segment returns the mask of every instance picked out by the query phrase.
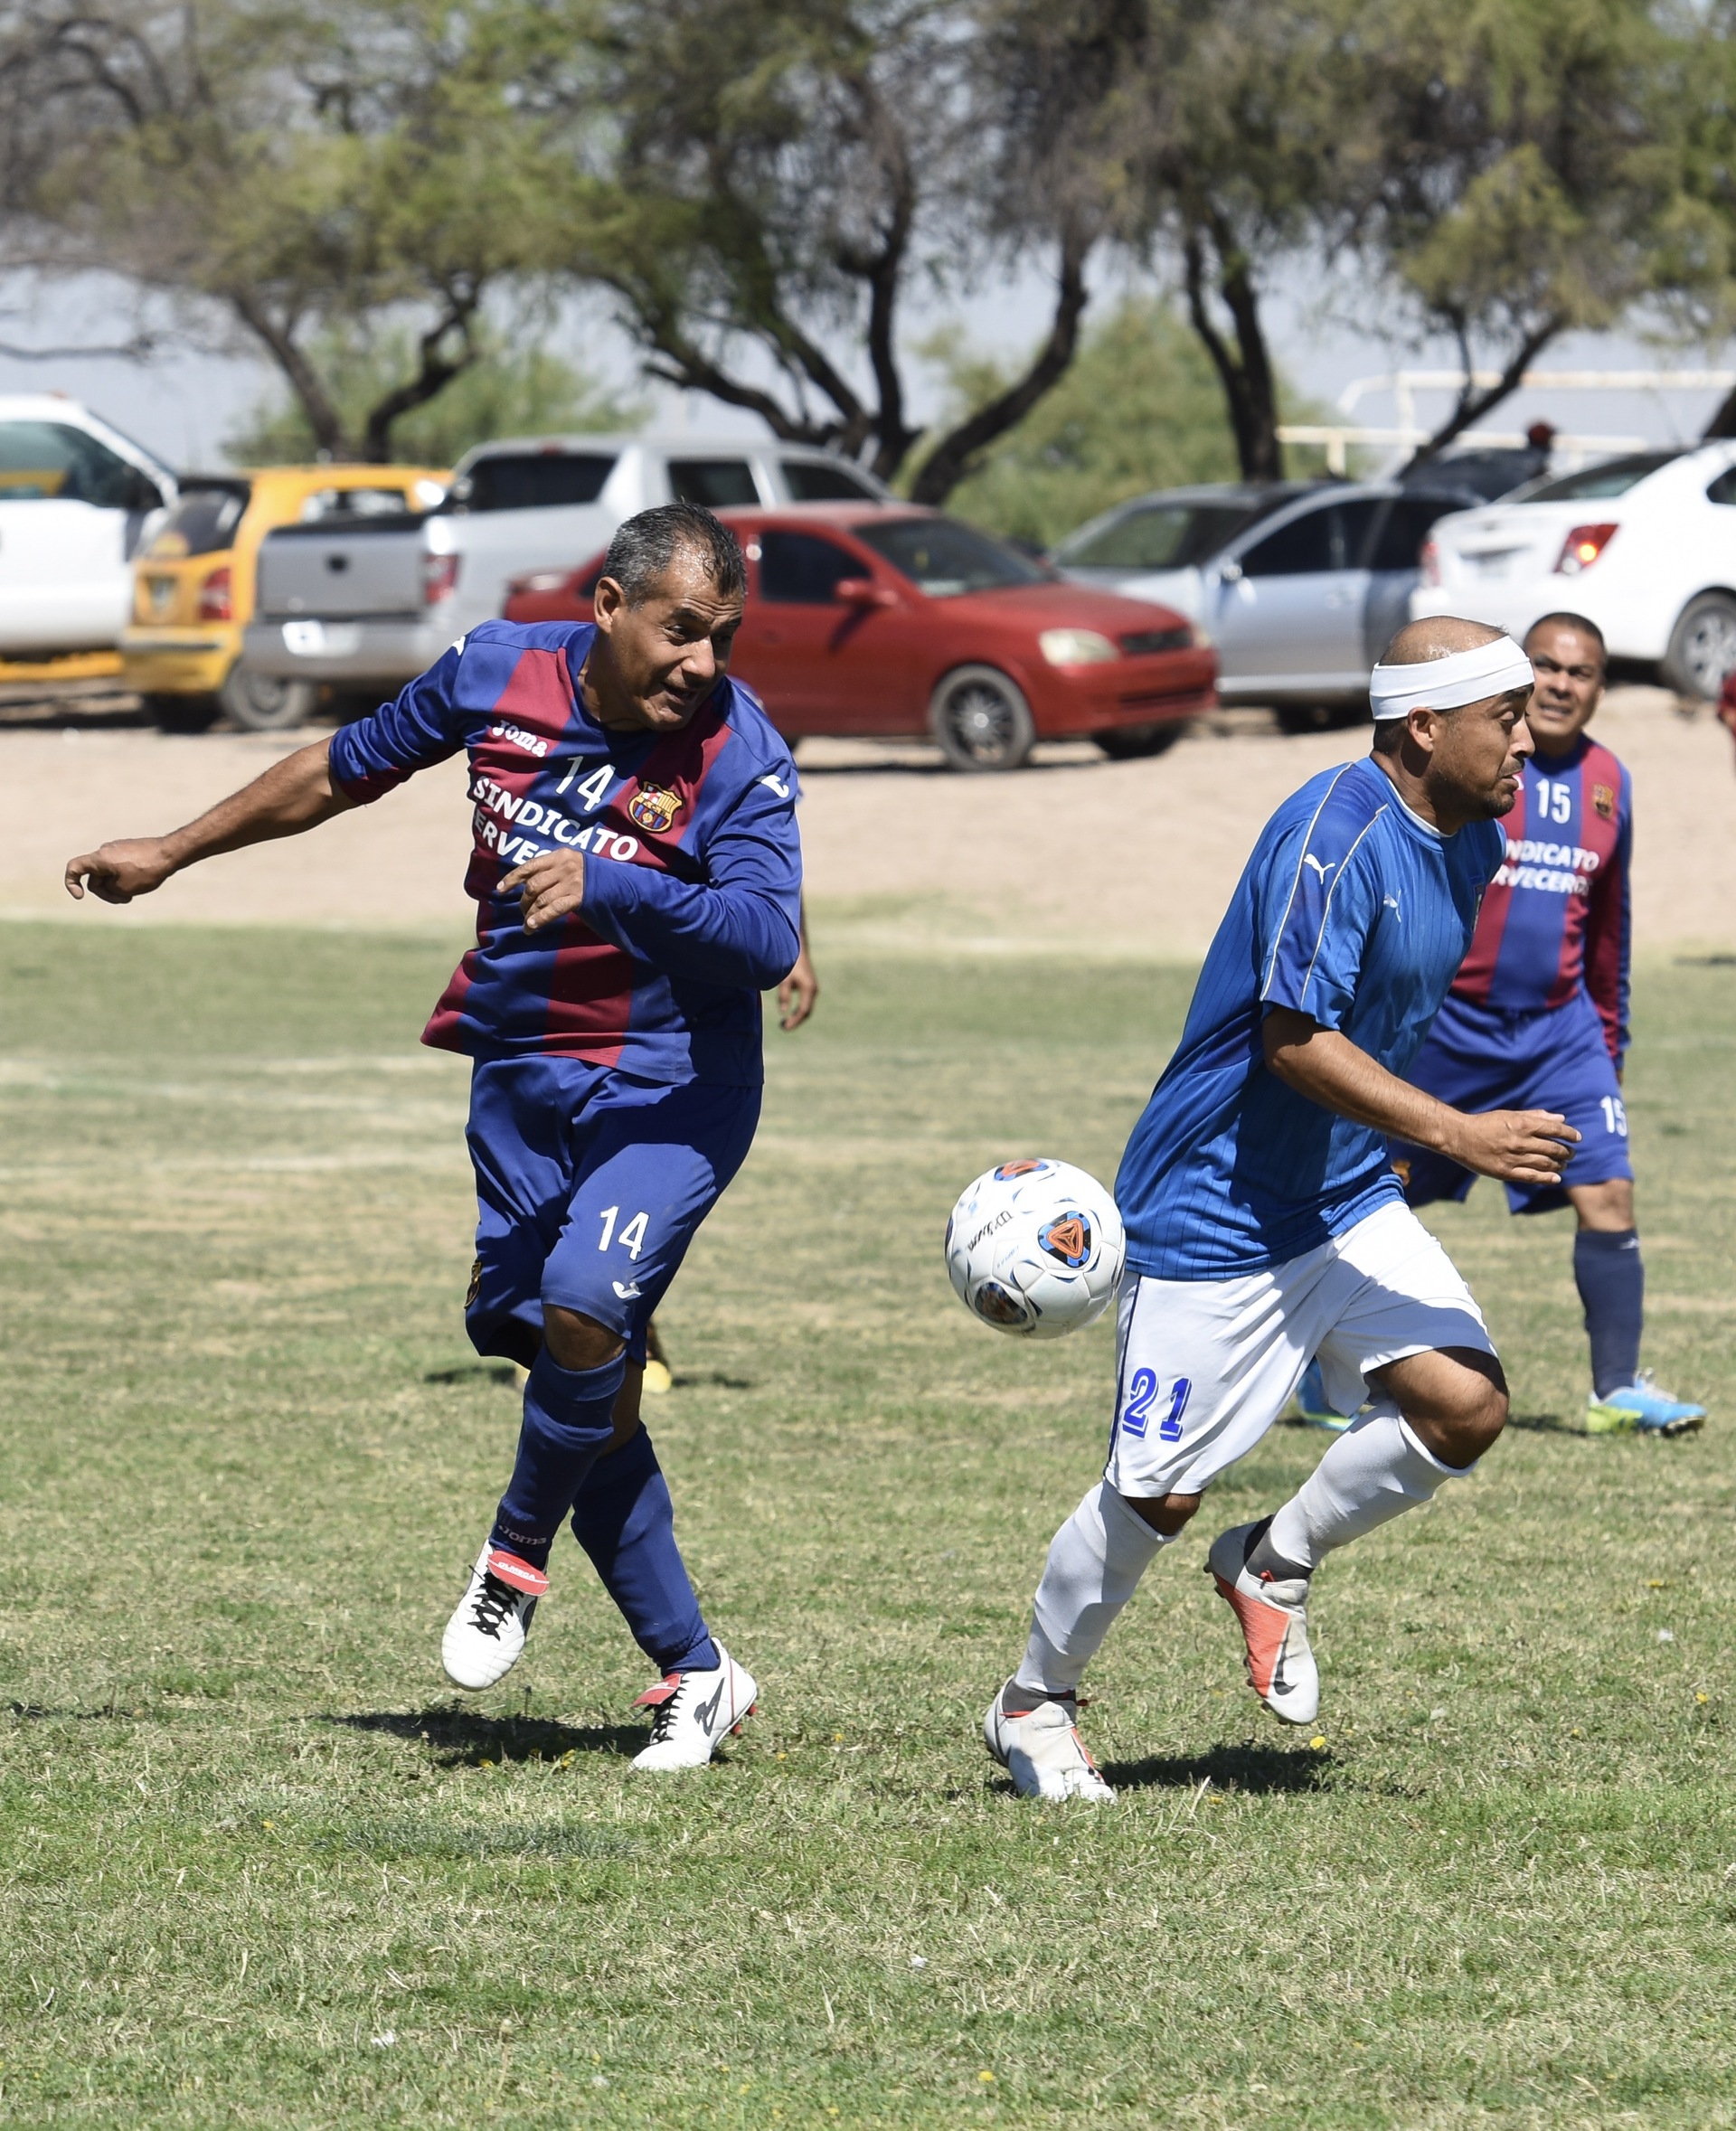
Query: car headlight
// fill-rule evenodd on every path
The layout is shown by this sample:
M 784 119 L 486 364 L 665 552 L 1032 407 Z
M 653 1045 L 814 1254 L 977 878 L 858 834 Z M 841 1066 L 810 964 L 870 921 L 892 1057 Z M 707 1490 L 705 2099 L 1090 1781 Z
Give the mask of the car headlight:
M 1048 663 L 1057 665 L 1087 665 L 1118 660 L 1121 655 L 1118 646 L 1112 639 L 1093 630 L 1066 627 L 1045 630 L 1040 634 L 1038 641 L 1043 655 Z

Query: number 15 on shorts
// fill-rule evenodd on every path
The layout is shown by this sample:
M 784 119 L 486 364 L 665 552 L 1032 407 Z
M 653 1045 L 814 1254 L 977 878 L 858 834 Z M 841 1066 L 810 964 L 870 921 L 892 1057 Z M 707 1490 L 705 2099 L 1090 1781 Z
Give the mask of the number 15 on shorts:
M 1154 1410 L 1164 1409 L 1163 1381 L 1151 1370 L 1141 1367 L 1134 1372 L 1119 1418 L 1119 1429 L 1129 1437 L 1142 1438 L 1146 1435 Z M 1192 1381 L 1184 1377 L 1175 1380 L 1167 1395 L 1167 1408 L 1156 1431 L 1161 1440 L 1175 1442 L 1182 1438 L 1182 1420 L 1191 1395 Z

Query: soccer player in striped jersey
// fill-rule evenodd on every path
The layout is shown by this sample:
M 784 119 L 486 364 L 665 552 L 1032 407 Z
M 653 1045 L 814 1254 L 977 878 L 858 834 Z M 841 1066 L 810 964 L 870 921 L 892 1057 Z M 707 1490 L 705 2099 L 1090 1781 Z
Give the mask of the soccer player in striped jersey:
M 1580 615 L 1560 611 L 1537 621 L 1525 642 L 1538 680 L 1528 718 L 1536 749 L 1505 828 L 1505 857 L 1487 891 L 1469 951 L 1409 1078 L 1419 1087 L 1458 1108 L 1543 1107 L 1564 1114 L 1582 1136 L 1556 1184 L 1506 1184 L 1514 1215 L 1572 1206 L 1577 1219 L 1573 1267 L 1590 1346 L 1590 1428 L 1674 1436 L 1699 1428 L 1706 1410 L 1665 1392 L 1639 1365 L 1644 1286 L 1622 1080 L 1628 1035 L 1632 779 L 1621 761 L 1586 733 L 1603 693 L 1606 652 L 1598 625 Z M 1410 1205 L 1467 1197 L 1475 1177 L 1441 1153 L 1400 1142 L 1393 1150 Z
M 522 1653 L 560 1527 L 570 1514 L 575 1534 L 661 1679 L 640 1701 L 654 1711 L 651 1740 L 634 1766 L 654 1771 L 702 1765 L 753 1706 L 756 1684 L 709 1633 L 675 1543 L 670 1495 L 637 1410 L 646 1325 L 703 1220 L 741 1164 L 755 1132 L 763 1080 L 760 992 L 782 982 L 798 959 L 800 876 L 794 761 L 756 699 L 726 674 L 746 590 L 742 555 L 730 530 L 702 508 L 678 504 L 642 513 L 617 531 L 595 596 L 595 625 L 484 623 L 380 711 L 288 757 L 195 822 L 168 836 L 112 843 L 69 863 L 68 889 L 126 903 L 200 858 L 307 829 L 462 751 L 469 759 L 474 845 L 466 886 L 478 906 L 477 931 L 422 1038 L 474 1060 L 468 1134 L 480 1212 L 465 1322 L 478 1353 L 510 1357 L 529 1370 L 515 1467 L 441 1649 L 448 1675 L 467 1690 L 494 1685 Z
M 1313 1574 L 1328 1552 L 1418 1504 L 1473 1466 L 1505 1425 L 1507 1388 L 1477 1306 L 1442 1249 L 1403 1202 L 1387 1143 L 1398 1136 L 1450 1153 L 1467 1169 L 1533 1185 L 1553 1184 L 1575 1133 L 1561 1116 L 1534 1110 L 1467 1116 L 1403 1080 L 1464 957 L 1532 743 L 1524 721 L 1533 674 L 1518 646 L 1484 625 L 1441 618 L 1401 630 L 1371 681 L 1376 734 L 1370 756 L 1317 776 L 1281 806 L 1261 834 L 1203 966 L 1180 1042 L 1131 1136 L 1116 1184 L 1129 1249 L 1119 1299 L 1117 1384 L 1107 1468 L 1051 1543 L 1024 1660 L 986 1713 L 985 1740 L 1024 1796 L 1112 1801 L 1077 1733 L 1077 1689 L 1088 1663 L 1157 1551 L 1183 1531 L 1212 1480 L 1252 1448 L 1284 1408 L 1312 1354 L 1357 1419 L 1277 1513 L 1219 1533 L 1206 1565 L 1240 1625 L 1250 1681 L 1267 1707 L 1288 1723 L 1313 1722 L 1319 1697 L 1305 1611 Z

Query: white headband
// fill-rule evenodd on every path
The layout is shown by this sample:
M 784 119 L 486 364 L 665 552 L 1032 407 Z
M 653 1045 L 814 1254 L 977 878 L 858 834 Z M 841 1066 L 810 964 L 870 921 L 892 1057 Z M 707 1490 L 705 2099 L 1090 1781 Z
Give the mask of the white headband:
M 1504 634 L 1488 643 L 1432 660 L 1410 665 L 1375 665 L 1371 676 L 1369 694 L 1375 721 L 1405 717 L 1413 707 L 1449 710 L 1534 685 L 1532 664 L 1511 637 Z

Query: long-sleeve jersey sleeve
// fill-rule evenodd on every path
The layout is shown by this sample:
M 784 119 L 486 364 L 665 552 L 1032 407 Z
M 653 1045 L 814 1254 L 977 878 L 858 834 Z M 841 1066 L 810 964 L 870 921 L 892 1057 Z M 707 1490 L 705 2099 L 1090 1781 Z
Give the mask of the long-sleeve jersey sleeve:
M 587 868 L 582 916 L 592 931 L 668 976 L 763 990 L 779 983 L 794 965 L 799 951 L 800 853 L 795 822 L 793 784 L 771 776 L 753 782 L 708 840 L 703 855 L 708 879 L 698 883 L 642 867 L 591 865 Z

